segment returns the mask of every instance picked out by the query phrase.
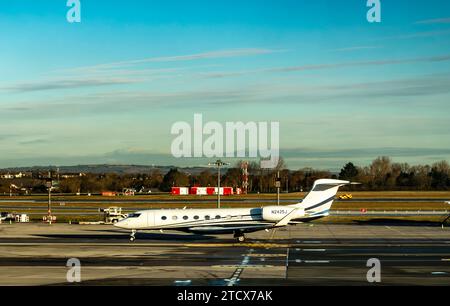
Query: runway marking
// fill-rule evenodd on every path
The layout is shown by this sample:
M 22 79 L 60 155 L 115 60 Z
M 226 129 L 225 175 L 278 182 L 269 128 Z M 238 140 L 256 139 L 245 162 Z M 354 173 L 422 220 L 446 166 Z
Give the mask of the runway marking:
M 0 246 L 82 246 L 80 247 L 87 246 L 85 247 L 94 246 L 102 246 L 109 247 L 107 246 L 136 247 L 202 247 L 208 248 L 213 247 L 247 247 L 272 249 L 277 248 L 285 248 L 289 247 L 289 244 L 276 244 L 272 243 L 264 244 L 253 244 L 249 243 L 245 244 L 235 243 L 172 243 L 131 243 L 127 241 L 121 243 L 108 243 L 86 242 L 81 243 L 53 242 L 22 243 L 0 243 Z
M 250 259 L 250 255 L 253 253 L 254 249 L 250 249 L 247 254 L 242 261 L 241 264 L 240 264 L 232 275 L 230 279 L 226 280 L 224 280 L 228 282 L 226 286 L 234 286 L 239 280 L 239 278 L 244 269 L 244 267 L 247 267 L 248 269 L 248 263 Z
M 241 256 L 257 257 L 283 257 L 287 255 L 285 254 L 249 254 L 247 255 L 243 255 Z
M 442 259 L 440 260 L 442 261 L 450 261 L 450 258 L 444 258 Z
M 241 273 L 244 269 L 251 269 L 268 268 L 272 268 L 275 266 L 271 265 L 259 265 L 253 264 L 255 265 L 247 265 L 243 266 L 239 265 L 212 265 L 211 268 L 230 268 L 237 269 L 233 275 L 237 272 L 236 271 L 240 270 Z
M 330 263 L 330 261 L 328 260 L 306 260 L 303 262 L 308 263 Z
M 195 243 L 191 244 L 184 244 L 185 247 L 243 247 L 264 248 L 268 249 L 277 248 L 285 248 L 290 246 L 287 244 L 280 244 L 268 243 L 264 244 L 244 243 L 232 243 L 226 244 L 228 243 L 210 243 L 202 244 Z
M 175 280 L 174 282 L 175 286 L 187 286 L 191 285 L 192 281 L 190 280 Z
M 439 271 L 437 272 L 431 272 L 432 275 L 446 275 L 449 273 L 445 272 L 441 272 Z
M 327 250 L 325 249 L 303 249 L 304 252 L 309 252 L 307 251 L 312 252 L 324 252 Z
M 238 247 L 248 247 L 250 246 L 259 249 L 271 249 L 292 248 L 296 246 L 295 244 L 269 244 L 265 245 L 225 243 L 219 243 L 215 244 L 207 243 L 203 244 L 199 243 L 144 243 L 138 242 L 132 243 L 125 241 L 122 243 L 109 243 L 87 242 L 82 243 L 52 242 L 21 243 L 7 242 L 0 242 L 0 247 L 14 247 L 18 246 L 29 247 L 61 247 L 65 246 L 70 247 L 96 247 L 94 246 L 103 247 L 124 247 L 135 248 L 152 247 L 156 248 L 161 247 L 181 247 L 204 248 L 219 247 L 223 248 Z M 390 242 L 386 243 L 374 243 L 370 244 L 364 243 L 363 244 L 357 243 L 345 243 L 346 248 L 355 246 L 359 249 L 366 247 L 374 247 L 378 248 L 383 246 L 395 244 L 396 247 L 427 247 L 430 243 L 405 242 L 397 243 L 396 241 Z M 338 247 L 340 248 L 344 245 L 337 243 L 327 243 L 326 245 L 330 247 Z M 448 246 L 449 242 L 441 242 L 433 244 L 434 247 L 441 246 Z M 297 251 L 303 250 L 299 248 L 294 249 Z M 448 254 L 441 254 L 444 256 Z M 23 239 L 19 237 L 18 239 Z
M 285 279 L 288 279 L 289 262 L 289 251 L 290 251 L 288 247 L 286 250 L 286 255 L 285 270 Z
M 386 226 L 384 227 L 399 234 L 404 236 L 406 234 L 401 231 L 395 228 L 393 228 L 389 226 Z

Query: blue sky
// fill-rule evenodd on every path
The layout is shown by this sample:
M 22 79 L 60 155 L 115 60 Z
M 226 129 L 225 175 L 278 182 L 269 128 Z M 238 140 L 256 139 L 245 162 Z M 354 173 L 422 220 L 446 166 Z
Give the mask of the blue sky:
M 450 2 L 443 0 L 422 1 L 382 0 L 382 23 L 372 25 L 366 21 L 367 8 L 364 0 L 332 1 L 253 1 L 249 0 L 207 1 L 131 1 L 81 0 L 82 23 L 72 25 L 66 21 L 66 0 L 10 0 L 0 2 L 0 167 L 43 165 L 70 165 L 82 163 L 168 164 L 189 165 L 204 164 L 205 160 L 176 160 L 170 156 L 171 126 L 176 121 L 193 121 L 194 113 L 202 113 L 205 121 L 280 121 L 280 149 L 290 168 L 313 167 L 336 170 L 349 160 L 364 166 L 379 155 L 391 155 L 395 161 L 423 164 L 450 158 Z

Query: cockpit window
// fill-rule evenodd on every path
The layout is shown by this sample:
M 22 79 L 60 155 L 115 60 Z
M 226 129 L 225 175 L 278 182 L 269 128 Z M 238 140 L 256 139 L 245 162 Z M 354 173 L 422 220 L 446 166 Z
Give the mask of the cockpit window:
M 137 218 L 142 214 L 138 213 L 131 213 L 133 214 L 129 214 L 128 217 L 129 218 Z

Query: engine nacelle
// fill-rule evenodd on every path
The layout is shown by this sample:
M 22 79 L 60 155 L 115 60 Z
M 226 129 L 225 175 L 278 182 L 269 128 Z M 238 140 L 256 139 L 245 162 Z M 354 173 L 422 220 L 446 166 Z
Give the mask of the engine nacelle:
M 281 220 L 289 214 L 294 210 L 296 209 L 295 207 L 283 206 L 268 206 L 262 208 L 262 216 L 265 221 L 277 222 Z M 304 209 L 297 209 L 296 213 L 295 214 L 291 219 L 292 220 L 300 218 L 306 215 Z

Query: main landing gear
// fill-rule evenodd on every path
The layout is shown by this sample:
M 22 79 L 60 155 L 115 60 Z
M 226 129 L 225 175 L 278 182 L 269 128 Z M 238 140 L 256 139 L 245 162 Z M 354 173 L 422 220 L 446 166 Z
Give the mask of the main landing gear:
M 234 237 L 235 238 L 236 238 L 238 242 L 242 243 L 245 242 L 246 239 L 244 233 L 240 232 L 235 232 Z
M 136 230 L 132 230 L 130 237 L 130 241 L 133 242 L 134 242 L 136 238 L 135 239 L 135 235 L 137 231 Z

